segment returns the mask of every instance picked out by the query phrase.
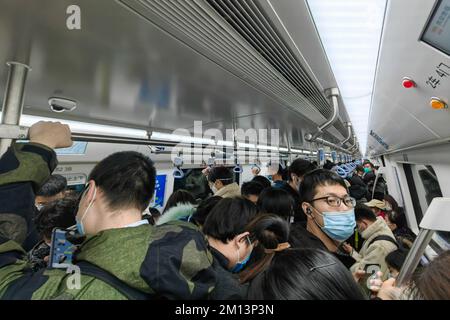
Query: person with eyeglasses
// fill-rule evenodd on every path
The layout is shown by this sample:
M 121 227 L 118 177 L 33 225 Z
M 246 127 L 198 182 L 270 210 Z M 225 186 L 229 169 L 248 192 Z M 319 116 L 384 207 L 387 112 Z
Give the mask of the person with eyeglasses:
M 306 174 L 300 186 L 300 195 L 302 199 L 302 208 L 307 217 L 306 229 L 320 240 L 328 250 L 332 253 L 349 269 L 356 261 L 347 253 L 341 249 L 341 245 L 352 235 L 356 226 L 354 208 L 356 204 L 356 200 L 349 196 L 347 187 L 343 179 L 338 175 L 331 171 L 323 169 L 317 169 Z

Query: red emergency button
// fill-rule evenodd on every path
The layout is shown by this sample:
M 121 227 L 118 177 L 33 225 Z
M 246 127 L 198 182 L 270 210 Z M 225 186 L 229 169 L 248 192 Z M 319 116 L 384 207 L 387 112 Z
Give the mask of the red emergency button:
M 402 83 L 403 87 L 408 89 L 411 88 L 416 87 L 416 83 L 411 79 L 407 77 L 404 77 L 402 81 Z

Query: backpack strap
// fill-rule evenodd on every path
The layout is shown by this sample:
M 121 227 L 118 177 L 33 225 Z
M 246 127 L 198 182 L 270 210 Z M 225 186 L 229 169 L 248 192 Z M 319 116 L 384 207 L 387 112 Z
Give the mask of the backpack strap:
M 43 274 L 46 270 L 45 268 L 36 272 L 30 271 L 32 270 L 27 270 L 24 275 L 13 281 L 9 284 L 5 292 L 1 298 L 1 300 L 31 300 L 34 293 L 36 291 L 43 285 L 45 284 L 49 277 Z
M 397 248 L 399 248 L 399 246 L 396 240 L 389 236 L 385 235 L 380 235 L 372 239 L 368 245 L 368 247 L 372 244 L 377 241 L 388 241 L 396 245 Z
M 81 274 L 91 276 L 104 282 L 116 289 L 130 300 L 149 300 L 155 297 L 155 295 L 149 294 L 134 288 L 130 286 L 120 279 L 114 275 L 107 271 L 89 262 L 85 261 L 80 261 L 75 264 L 80 268 Z

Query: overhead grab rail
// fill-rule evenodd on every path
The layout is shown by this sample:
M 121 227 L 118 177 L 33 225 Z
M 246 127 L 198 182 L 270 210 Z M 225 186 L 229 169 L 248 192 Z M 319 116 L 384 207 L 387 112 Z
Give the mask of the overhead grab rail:
M 339 104 L 338 100 L 339 94 L 339 90 L 336 88 L 330 88 L 325 91 L 326 94 L 328 98 L 331 98 L 333 109 L 333 113 L 330 119 L 318 127 L 316 132 L 312 134 L 310 133 L 309 133 L 305 135 L 305 139 L 310 142 L 314 142 L 319 136 L 323 134 L 323 131 L 329 127 L 334 124 L 334 122 L 338 119 L 339 113 Z
M 356 146 L 357 148 L 357 143 L 358 143 L 356 139 L 356 135 L 353 135 L 353 145 L 347 149 L 348 152 L 352 152 L 355 148 Z
M 352 137 L 352 127 L 351 122 L 347 122 L 347 126 L 348 132 L 347 136 L 344 140 L 340 142 L 340 144 L 342 147 L 346 144 L 345 143 L 349 142 Z

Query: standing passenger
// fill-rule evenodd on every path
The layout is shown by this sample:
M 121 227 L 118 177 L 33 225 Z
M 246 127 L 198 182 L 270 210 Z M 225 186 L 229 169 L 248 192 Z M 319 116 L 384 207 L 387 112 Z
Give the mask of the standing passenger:
M 75 253 L 74 260 L 79 271 L 77 284 L 66 285 L 74 281 L 72 274 L 60 269 L 30 274 L 24 259 L 25 253 L 16 239 L 24 239 L 23 235 L 0 234 L 0 296 L 5 299 L 108 299 L 143 299 L 157 296 L 172 299 L 206 299 L 215 284 L 215 273 L 212 268 L 212 261 L 204 236 L 191 224 L 180 221 L 153 228 L 141 215 L 148 206 L 154 193 L 156 172 L 153 162 L 141 153 L 128 151 L 115 153 L 100 161 L 90 173 L 87 186 L 81 197 L 76 216 L 78 234 L 87 236 Z M 14 145 L 0 159 L 0 167 L 7 169 L 0 176 L 0 208 L 7 206 L 8 211 L 0 210 L 0 220 L 18 223 L 31 220 L 34 204 L 33 187 L 38 188 L 50 175 L 57 164 L 54 148 L 71 146 L 71 137 L 69 127 L 58 123 L 39 122 L 30 128 L 30 144 Z M 24 195 L 20 201 L 9 201 L 17 194 Z
M 350 197 L 344 180 L 334 172 L 323 169 L 317 169 L 305 175 L 300 187 L 300 194 L 302 198 L 302 207 L 307 217 L 307 230 L 319 238 L 328 250 L 337 256 L 338 259 L 348 268 L 354 264 L 355 260 L 347 254 L 339 249 L 340 245 L 353 234 L 356 224 L 355 220 L 354 207 L 356 203 L 355 199 Z
M 229 198 L 233 197 L 240 196 L 240 189 L 238 183 L 234 182 L 233 175 L 232 171 L 228 168 L 223 166 L 218 166 L 210 169 L 208 173 L 208 180 L 210 188 L 213 192 L 215 196 L 219 196 L 225 198 Z
M 210 248 L 214 258 L 214 268 L 217 273 L 217 282 L 211 298 L 215 300 L 244 299 L 246 295 L 246 291 L 244 287 L 240 285 L 238 279 L 233 273 L 239 273 L 246 265 L 250 258 L 253 248 L 253 244 L 249 237 L 249 233 L 245 228 L 248 223 L 256 216 L 257 212 L 256 206 L 249 200 L 242 198 L 226 198 L 218 202 L 207 217 L 202 229 L 203 233 L 207 236 Z

